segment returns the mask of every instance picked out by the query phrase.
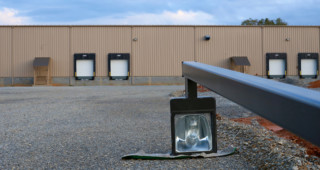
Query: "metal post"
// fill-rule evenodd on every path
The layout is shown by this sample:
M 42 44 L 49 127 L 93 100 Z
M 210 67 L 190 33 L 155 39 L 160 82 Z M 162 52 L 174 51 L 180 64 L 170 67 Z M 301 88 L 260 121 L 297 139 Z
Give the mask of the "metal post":
M 197 83 L 191 80 L 186 78 L 185 81 L 185 94 L 186 98 L 190 99 L 195 98 L 197 98 Z

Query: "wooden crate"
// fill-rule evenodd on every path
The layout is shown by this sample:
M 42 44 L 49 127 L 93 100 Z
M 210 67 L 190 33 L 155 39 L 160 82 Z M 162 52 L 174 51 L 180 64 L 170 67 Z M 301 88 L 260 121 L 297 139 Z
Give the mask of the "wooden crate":
M 230 69 L 236 71 L 243 73 L 248 73 L 249 67 L 250 67 L 250 63 L 247 57 L 231 57 L 230 60 Z
M 48 57 L 39 57 L 35 58 L 33 66 L 34 68 L 34 86 L 39 85 L 50 85 L 51 83 L 51 59 Z

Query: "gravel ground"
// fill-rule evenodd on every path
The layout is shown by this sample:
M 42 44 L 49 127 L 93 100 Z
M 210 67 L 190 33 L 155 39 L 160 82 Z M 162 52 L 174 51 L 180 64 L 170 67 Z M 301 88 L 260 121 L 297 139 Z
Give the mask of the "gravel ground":
M 173 160 L 121 160 L 122 155 L 134 153 L 141 149 L 148 153 L 165 153 L 171 150 L 169 101 L 171 93 L 183 90 L 184 86 L 110 86 L 90 87 L 5 87 L 0 89 L 0 169 L 96 169 L 100 168 L 117 169 L 197 169 L 258 169 L 265 168 L 288 169 L 307 168 L 320 169 L 318 158 L 306 155 L 305 150 L 290 142 L 276 137 L 256 123 L 252 125 L 245 125 L 229 121 L 229 118 L 240 117 L 246 117 L 252 115 L 249 111 L 217 95 L 217 112 L 225 116 L 218 120 L 218 148 L 222 149 L 232 144 L 238 148 L 239 152 L 230 156 L 216 158 Z M 211 95 L 206 93 L 200 95 Z

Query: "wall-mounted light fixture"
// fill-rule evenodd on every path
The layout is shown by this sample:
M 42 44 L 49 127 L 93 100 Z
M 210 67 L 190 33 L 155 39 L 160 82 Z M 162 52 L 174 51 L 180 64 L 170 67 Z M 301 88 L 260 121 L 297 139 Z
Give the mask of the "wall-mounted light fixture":
M 289 41 L 290 41 L 290 38 L 287 38 L 284 40 Z
M 133 37 L 133 41 L 137 41 L 139 39 L 135 37 L 134 39 Z
M 210 35 L 205 35 L 204 38 L 204 40 L 208 41 L 208 39 L 209 41 L 211 37 L 210 36 Z

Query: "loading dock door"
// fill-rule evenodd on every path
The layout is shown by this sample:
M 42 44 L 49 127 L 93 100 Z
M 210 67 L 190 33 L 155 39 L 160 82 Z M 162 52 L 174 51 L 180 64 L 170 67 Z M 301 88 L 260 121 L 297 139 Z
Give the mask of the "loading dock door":
M 267 53 L 266 56 L 266 69 L 268 78 L 285 78 L 287 70 L 287 54 L 285 53 Z
M 318 58 L 318 53 L 299 53 L 298 56 L 298 62 L 299 74 L 300 78 L 317 78 L 318 74 L 318 68 L 319 70 L 318 62 L 319 62 Z
M 76 69 L 77 77 L 92 77 L 94 76 L 93 65 L 93 60 L 77 60 L 76 63 Z
M 269 75 L 272 76 L 281 76 L 285 75 L 285 60 L 281 59 L 270 59 L 269 62 Z
M 130 54 L 126 53 L 112 53 L 108 54 L 108 69 L 110 80 L 128 80 L 130 67 Z
M 317 75 L 317 60 L 315 59 L 302 59 L 301 62 L 301 75 Z
M 90 80 L 94 80 L 95 74 L 95 54 L 93 53 L 83 53 L 81 54 L 74 54 L 74 71 L 75 79 L 78 80 L 85 79 Z
M 111 68 L 111 77 L 118 76 L 124 76 L 124 77 L 128 75 L 128 61 L 126 60 L 111 60 L 111 64 L 110 62 Z

